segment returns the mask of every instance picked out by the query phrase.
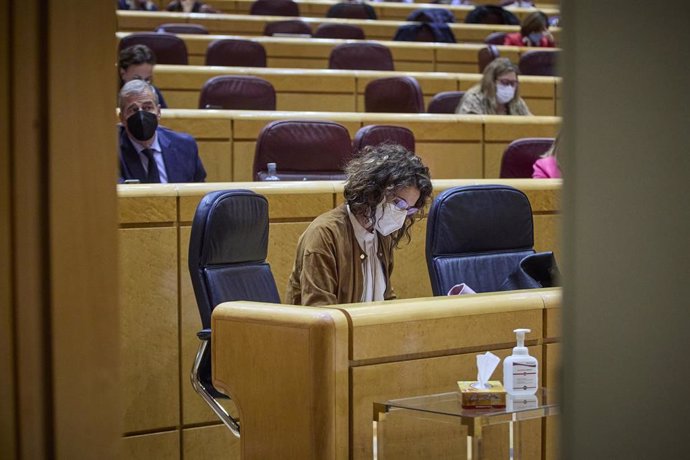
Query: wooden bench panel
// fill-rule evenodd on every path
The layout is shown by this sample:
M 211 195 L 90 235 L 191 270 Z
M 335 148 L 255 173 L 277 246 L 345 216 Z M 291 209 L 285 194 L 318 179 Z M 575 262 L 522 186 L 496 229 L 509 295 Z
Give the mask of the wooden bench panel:
M 412 12 L 423 6 L 412 3 L 393 3 L 379 2 L 370 4 L 376 13 L 378 19 L 385 19 L 402 21 L 406 19 Z M 320 0 L 296 0 L 302 17 L 324 17 L 331 6 L 337 4 L 339 0 L 324 1 Z M 226 14 L 249 14 L 250 7 L 254 0 L 210 0 L 205 3 Z M 433 7 L 447 9 L 452 12 L 457 22 L 463 22 L 468 13 L 473 10 L 475 6 L 463 5 L 442 5 L 438 4 Z M 526 15 L 535 10 L 532 8 L 509 8 L 521 21 Z M 559 9 L 555 6 L 540 7 L 540 10 L 549 16 L 559 14 Z M 428 0 L 420 1 L 415 3 L 428 3 Z M 486 0 L 486 3 L 491 4 L 492 0 Z M 481 4 L 482 0 L 474 3 Z
M 330 52 L 337 45 L 349 41 L 337 39 L 292 38 L 259 36 L 221 35 L 184 35 L 178 35 L 186 42 L 190 65 L 203 65 L 205 61 L 205 54 L 209 43 L 214 40 L 224 38 L 234 38 L 249 39 L 262 44 L 266 48 L 268 68 L 314 68 L 327 69 Z M 454 44 L 409 42 L 376 40 L 390 49 L 394 59 L 395 70 L 401 71 L 434 72 L 433 71 L 474 73 L 478 72 L 478 51 L 486 45 L 478 43 L 468 43 Z M 521 55 L 525 52 L 534 49 L 525 47 L 499 46 L 500 55 L 517 64 Z M 136 30 L 116 33 L 118 40 Z M 556 48 L 545 49 L 547 51 L 560 51 Z
M 420 156 L 427 162 L 433 178 L 440 179 L 499 177 L 501 155 L 505 148 L 512 140 L 522 137 L 555 137 L 560 123 L 560 117 L 525 117 L 421 114 L 336 113 L 326 112 L 280 112 L 165 109 L 160 123 L 174 130 L 188 132 L 200 141 L 200 150 L 204 163 L 213 174 L 206 181 L 251 181 L 255 144 L 259 131 L 270 121 L 285 119 L 331 120 L 345 125 L 352 138 L 360 127 L 371 124 L 389 124 L 407 127 L 414 132 Z M 219 175 L 228 172 L 228 161 L 232 161 L 232 175 Z
M 119 10 L 117 14 L 117 31 L 153 31 L 157 26 L 167 23 L 194 23 L 206 27 L 210 34 L 224 34 L 248 36 L 261 36 L 266 25 L 271 22 L 286 20 L 286 17 L 276 16 L 266 16 L 235 14 L 213 14 L 154 12 L 126 11 Z M 320 24 L 348 24 L 360 27 L 368 40 L 391 40 L 400 26 L 415 23 L 403 21 L 382 19 L 374 20 L 347 19 L 318 17 L 303 17 L 299 18 L 310 26 L 313 32 Z M 508 25 L 450 23 L 449 25 L 458 43 L 482 43 L 489 34 L 495 32 L 518 32 L 521 27 Z M 560 36 L 560 28 L 551 28 L 551 32 L 557 42 Z
M 480 81 L 480 74 L 433 72 L 387 72 L 336 70 L 288 69 L 229 67 L 184 66 L 157 65 L 154 76 L 156 85 L 163 93 L 170 108 L 182 108 L 193 109 L 197 108 L 201 89 L 206 81 L 213 77 L 223 75 L 256 76 L 269 81 L 276 89 L 278 110 L 346 112 L 364 112 L 364 93 L 367 84 L 376 79 L 398 76 L 409 76 L 415 78 L 419 83 L 423 93 L 426 107 L 433 96 L 442 91 L 466 90 Z M 557 112 L 557 86 L 560 82 L 560 78 L 532 76 L 521 76 L 520 92 L 533 114 L 537 115 L 554 116 Z

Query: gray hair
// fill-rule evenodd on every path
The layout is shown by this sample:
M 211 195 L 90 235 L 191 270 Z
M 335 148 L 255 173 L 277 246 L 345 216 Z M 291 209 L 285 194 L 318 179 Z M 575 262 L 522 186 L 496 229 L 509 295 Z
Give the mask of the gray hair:
M 119 93 L 118 98 L 118 104 L 120 111 L 124 111 L 124 101 L 132 96 L 138 96 L 149 92 L 152 96 L 156 105 L 159 105 L 158 95 L 152 85 L 142 80 L 136 79 L 124 84 Z

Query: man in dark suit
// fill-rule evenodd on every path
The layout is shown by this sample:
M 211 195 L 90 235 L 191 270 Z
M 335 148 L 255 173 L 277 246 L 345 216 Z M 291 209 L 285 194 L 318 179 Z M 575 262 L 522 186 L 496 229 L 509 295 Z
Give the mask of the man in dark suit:
M 199 157 L 197 145 L 193 137 L 184 133 L 179 133 L 157 125 L 160 118 L 160 107 L 155 93 L 149 84 L 141 80 L 132 80 L 123 86 L 119 94 L 120 121 L 119 136 L 120 182 L 137 180 L 141 183 L 168 183 L 203 182 L 207 175 Z

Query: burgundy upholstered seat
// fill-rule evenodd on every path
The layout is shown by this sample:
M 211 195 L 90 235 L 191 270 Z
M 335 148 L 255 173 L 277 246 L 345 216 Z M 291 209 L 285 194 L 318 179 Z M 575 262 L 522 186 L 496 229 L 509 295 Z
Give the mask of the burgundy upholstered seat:
M 490 62 L 499 57 L 500 53 L 496 45 L 489 44 L 485 47 L 481 48 L 478 52 L 478 63 L 479 73 L 483 73 L 484 69 Z
M 279 34 L 302 35 L 312 36 L 312 32 L 311 27 L 305 22 L 301 20 L 286 20 L 282 21 L 276 21 L 267 23 L 264 28 L 263 35 L 270 36 Z
M 226 66 L 249 67 L 267 67 L 266 51 L 262 44 L 254 41 L 241 39 L 219 39 L 211 42 L 207 48 L 206 55 L 205 65 L 210 66 Z
M 499 45 L 503 45 L 507 33 L 503 32 L 492 32 L 484 39 L 484 43 L 486 44 Z
M 300 15 L 298 4 L 291 0 L 257 0 L 250 6 L 250 15 L 288 16 L 295 17 L 299 17 Z
M 345 179 L 344 167 L 352 157 L 352 148 L 349 133 L 345 127 L 335 122 L 310 120 L 284 120 L 272 122 L 266 125 L 259 134 L 256 145 L 253 170 L 254 180 L 262 180 L 266 177 L 267 164 L 272 162 L 277 164 L 277 176 L 282 180 L 340 180 Z
M 375 10 L 372 6 L 366 3 L 353 3 L 341 2 L 330 7 L 326 14 L 326 17 L 331 18 L 367 19 L 375 20 L 377 17 Z
M 500 173 L 500 178 L 531 178 L 533 171 L 533 163 L 553 145 L 554 138 L 522 138 L 512 141 L 505 150 L 502 157 Z
M 138 44 L 143 44 L 150 48 L 156 57 L 156 63 L 161 64 L 188 65 L 188 60 L 187 48 L 184 41 L 180 38 L 173 34 L 160 32 L 138 32 L 126 36 L 119 42 L 119 51 L 125 48 Z
M 444 91 L 436 94 L 430 101 L 427 110 L 428 113 L 445 114 L 451 114 L 455 113 L 460 101 L 465 93 L 465 91 Z
M 390 71 L 395 70 L 392 55 L 389 49 L 385 46 L 378 43 L 366 42 L 359 43 L 346 43 L 338 45 L 332 49 L 329 58 L 329 69 L 370 70 Z
M 388 142 L 401 145 L 411 152 L 415 152 L 415 140 L 414 133 L 406 127 L 389 125 L 368 125 L 359 129 L 355 135 L 353 142 L 354 153 L 356 154 L 361 151 L 364 147 L 370 145 L 374 146 L 379 144 Z
M 199 109 L 225 109 L 248 110 L 276 110 L 276 94 L 272 84 L 261 78 L 253 76 L 238 76 L 224 75 L 213 77 L 206 81 L 200 93 L 199 104 Z
M 525 75 L 557 76 L 556 65 L 559 53 L 557 51 L 531 50 L 526 52 L 520 57 L 519 66 L 520 73 Z
M 332 23 L 322 23 L 317 28 L 314 34 L 314 38 L 324 38 L 347 39 L 365 40 L 365 35 L 361 27 L 355 25 Z
M 154 30 L 157 32 L 163 32 L 175 34 L 209 34 L 208 30 L 204 26 L 199 24 L 185 23 L 169 23 L 160 25 Z
M 382 78 L 373 80 L 367 84 L 364 95 L 366 112 L 405 113 L 424 113 L 424 104 L 422 91 L 416 79 L 408 76 L 396 76 L 398 77 Z

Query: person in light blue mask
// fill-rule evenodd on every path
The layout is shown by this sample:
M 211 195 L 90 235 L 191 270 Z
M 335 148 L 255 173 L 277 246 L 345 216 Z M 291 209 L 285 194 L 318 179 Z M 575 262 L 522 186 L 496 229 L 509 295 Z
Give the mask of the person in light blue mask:
M 394 249 L 402 239 L 410 240 L 410 227 L 423 217 L 424 209 L 432 193 L 432 186 L 428 168 L 422 162 L 421 158 L 397 144 L 381 144 L 365 147 L 346 167 L 347 179 L 344 186 L 345 203 L 319 216 L 312 222 L 299 239 L 292 273 L 289 279 L 285 300 L 288 304 L 316 306 L 388 300 L 396 297 L 391 282 Z
M 504 45 L 511 46 L 544 47 L 555 47 L 554 40 L 548 29 L 548 17 L 542 11 L 536 11 L 526 16 L 522 23 L 520 32 L 507 34 L 504 40 Z

